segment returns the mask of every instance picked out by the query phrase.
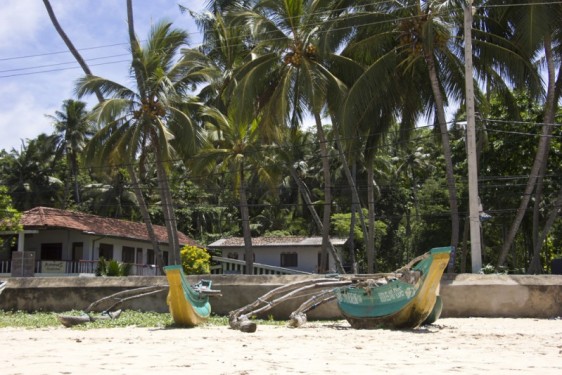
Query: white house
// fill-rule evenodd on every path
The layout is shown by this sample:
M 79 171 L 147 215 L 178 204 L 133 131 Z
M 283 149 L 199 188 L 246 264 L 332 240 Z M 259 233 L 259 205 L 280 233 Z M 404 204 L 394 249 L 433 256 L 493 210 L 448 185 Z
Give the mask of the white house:
M 22 218 L 23 232 L 19 233 L 18 242 L 18 252 L 24 252 L 32 255 L 37 264 L 35 272 L 62 274 L 85 273 L 92 272 L 99 258 L 103 257 L 108 260 L 112 259 L 133 265 L 133 274 L 154 274 L 156 261 L 154 250 L 144 223 L 102 217 L 85 213 L 44 207 L 36 207 L 23 213 Z M 168 239 L 165 227 L 154 225 L 154 229 L 166 265 L 168 258 Z M 187 245 L 196 245 L 195 241 L 179 231 L 178 235 L 180 246 Z M 0 261 L 7 264 L 14 258 L 15 251 L 10 254 L 1 253 Z
M 287 268 L 306 272 L 315 273 L 319 270 L 322 237 L 291 237 L 258 237 L 252 238 L 252 249 L 254 253 L 254 262 L 257 263 L 271 266 Z M 206 246 L 208 249 L 221 251 L 221 257 L 241 260 L 245 260 L 245 256 L 244 241 L 242 237 L 233 237 L 218 240 Z M 336 250 L 341 256 L 343 248 L 347 240 L 339 238 L 331 238 L 331 242 Z M 329 271 L 336 271 L 335 263 L 333 257 L 329 256 Z

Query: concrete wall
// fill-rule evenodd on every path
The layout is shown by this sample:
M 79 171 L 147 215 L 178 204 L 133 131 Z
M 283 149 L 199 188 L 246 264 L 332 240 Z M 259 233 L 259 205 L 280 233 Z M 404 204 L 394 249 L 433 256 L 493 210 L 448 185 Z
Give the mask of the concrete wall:
M 562 276 L 556 275 L 535 276 L 519 275 L 483 275 L 462 274 L 458 275 L 445 275 L 442 280 L 440 293 L 444 302 L 443 317 L 524 317 L 549 318 L 562 316 Z M 8 285 L 0 297 L 0 309 L 5 310 L 44 311 L 60 312 L 74 309 L 81 310 L 87 308 L 92 302 L 122 290 L 155 285 L 165 286 L 167 282 L 166 277 L 64 277 L 58 278 L 32 277 L 30 278 L 6 278 Z M 204 277 L 213 280 L 213 289 L 221 289 L 223 296 L 213 298 L 211 302 L 213 312 L 219 315 L 226 315 L 231 311 L 254 301 L 260 296 L 277 287 L 294 281 L 318 278 L 319 275 L 252 276 L 242 275 L 212 275 Z M 167 291 L 164 291 L 148 297 L 131 301 L 124 308 L 146 311 L 168 312 L 165 300 Z M 307 298 L 303 297 L 282 304 L 265 313 L 263 317 L 272 316 L 277 319 L 284 319 Z M 336 304 L 332 301 L 308 313 L 309 319 L 340 319 Z M 189 276 L 190 283 L 196 283 L 201 277 Z

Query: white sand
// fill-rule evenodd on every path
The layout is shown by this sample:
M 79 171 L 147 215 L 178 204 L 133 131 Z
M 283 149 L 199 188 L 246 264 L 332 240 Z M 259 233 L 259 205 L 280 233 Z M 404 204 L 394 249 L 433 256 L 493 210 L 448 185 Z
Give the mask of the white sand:
M 244 333 L 225 327 L 200 327 L 189 329 L 120 328 L 81 330 L 64 328 L 42 329 L 0 328 L 0 375 L 55 374 L 74 374 L 78 375 L 121 374 L 316 374 L 445 374 L 453 373 L 472 374 L 562 374 L 562 320 L 466 318 L 462 319 L 446 318 L 429 327 L 411 331 L 371 330 L 354 330 L 344 321 L 333 324 L 310 322 L 298 329 L 260 325 L 255 333 Z

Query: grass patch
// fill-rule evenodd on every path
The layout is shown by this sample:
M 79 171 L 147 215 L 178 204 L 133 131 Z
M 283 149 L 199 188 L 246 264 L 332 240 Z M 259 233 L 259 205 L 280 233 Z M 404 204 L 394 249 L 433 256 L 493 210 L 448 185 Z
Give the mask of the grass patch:
M 126 310 L 121 313 L 118 319 L 110 320 L 99 320 L 75 326 L 71 329 L 86 329 L 107 328 L 130 327 L 145 327 L 176 328 L 170 313 L 142 312 L 131 310 Z M 10 327 L 34 329 L 39 328 L 62 327 L 62 324 L 57 320 L 57 315 L 67 315 L 78 316 L 82 314 L 82 311 L 74 310 L 60 313 L 48 312 L 40 312 L 6 311 L 0 310 L 0 328 Z M 224 316 L 212 316 L 201 326 L 228 326 L 228 317 Z M 274 320 L 271 316 L 267 319 L 251 319 L 259 325 L 274 325 L 283 326 L 288 323 L 283 320 Z
M 123 327 L 137 326 L 138 327 L 160 327 L 171 326 L 173 322 L 169 313 L 140 312 L 131 310 L 127 310 L 122 312 L 121 316 L 117 319 L 113 320 L 100 320 L 77 326 L 78 329 L 89 328 L 100 328 Z M 57 317 L 58 314 L 63 315 L 80 316 L 82 312 L 76 310 L 58 313 L 50 312 L 0 311 L 0 327 L 35 328 L 60 327 L 62 326 Z

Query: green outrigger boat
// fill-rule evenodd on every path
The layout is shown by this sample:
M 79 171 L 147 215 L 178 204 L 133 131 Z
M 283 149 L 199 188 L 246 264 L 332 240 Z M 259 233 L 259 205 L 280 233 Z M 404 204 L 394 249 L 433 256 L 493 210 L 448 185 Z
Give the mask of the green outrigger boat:
M 229 313 L 229 323 L 231 328 L 251 332 L 256 331 L 256 324 L 250 321 L 251 317 L 262 315 L 275 306 L 292 299 L 308 297 L 299 307 L 290 314 L 289 327 L 298 328 L 307 322 L 307 312 L 316 308 L 322 304 L 335 300 L 342 315 L 346 318 L 353 328 L 360 329 L 383 328 L 403 329 L 416 328 L 423 324 L 431 324 L 439 318 L 443 305 L 439 295 L 440 280 L 449 261 L 452 247 L 441 247 L 430 250 L 394 272 L 386 273 L 351 275 L 332 275 L 302 280 L 283 285 L 266 293 L 253 302 Z
M 353 328 L 360 329 L 387 328 L 396 328 L 401 329 L 416 328 L 424 323 L 435 321 L 440 313 L 442 304 L 438 294 L 440 281 L 449 260 L 452 247 L 439 247 L 432 250 L 417 258 L 401 269 L 395 272 L 396 277 L 375 278 L 358 278 L 352 284 L 336 288 L 334 290 L 340 311 Z

